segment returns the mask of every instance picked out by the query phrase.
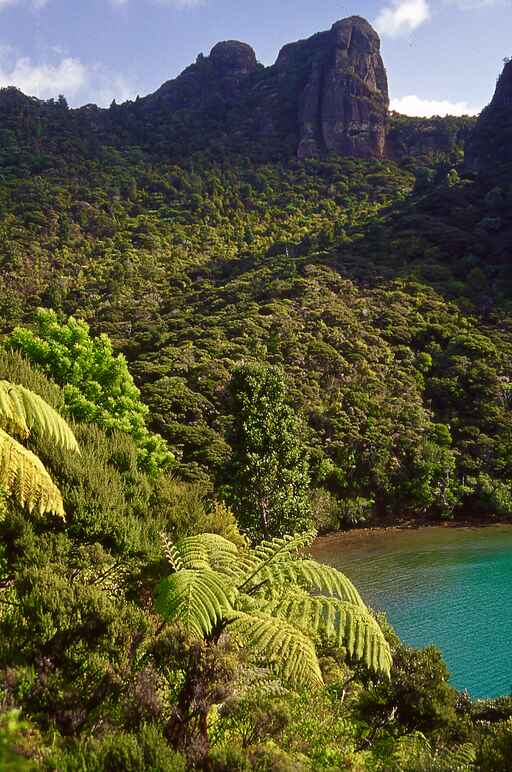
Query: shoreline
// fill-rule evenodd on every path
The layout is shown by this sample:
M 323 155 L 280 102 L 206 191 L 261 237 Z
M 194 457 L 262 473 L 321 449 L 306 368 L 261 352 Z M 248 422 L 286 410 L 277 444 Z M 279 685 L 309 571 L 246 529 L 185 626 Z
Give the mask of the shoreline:
M 506 526 L 512 526 L 512 516 L 503 519 L 483 518 L 468 518 L 461 520 L 450 520 L 442 521 L 430 519 L 398 519 L 390 521 L 389 524 L 375 525 L 370 525 L 360 528 L 356 527 L 345 530 L 340 530 L 319 534 L 315 540 L 315 544 L 321 544 L 344 537 L 354 538 L 374 535 L 379 533 L 388 534 L 395 532 L 417 530 L 431 528 L 456 529 L 460 528 L 469 529 L 479 529 L 487 527 Z

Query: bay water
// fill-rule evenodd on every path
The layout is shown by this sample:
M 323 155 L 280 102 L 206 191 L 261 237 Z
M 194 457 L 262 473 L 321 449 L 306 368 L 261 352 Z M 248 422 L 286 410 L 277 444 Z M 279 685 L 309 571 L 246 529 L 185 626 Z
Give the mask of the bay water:
M 430 527 L 353 532 L 319 539 L 314 545 L 313 556 L 318 560 L 340 569 L 354 582 L 367 604 L 376 610 L 385 611 L 390 622 L 405 643 L 418 647 L 434 644 L 442 651 L 451 673 L 451 681 L 458 689 L 467 689 L 472 697 L 493 697 L 512 693 L 512 526 L 506 525 L 479 527 Z

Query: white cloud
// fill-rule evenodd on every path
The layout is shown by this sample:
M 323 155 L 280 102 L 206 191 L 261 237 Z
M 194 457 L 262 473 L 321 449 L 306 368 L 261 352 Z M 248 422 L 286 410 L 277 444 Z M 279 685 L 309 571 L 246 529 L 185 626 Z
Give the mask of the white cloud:
M 411 32 L 425 22 L 430 18 L 430 9 L 427 0 L 392 0 L 392 3 L 381 10 L 373 23 L 374 26 L 381 35 L 397 36 Z
M 112 73 L 101 65 L 95 65 L 91 70 L 87 91 L 90 95 L 90 99 L 99 106 L 108 108 L 114 99 L 119 104 L 126 101 L 135 99 L 139 91 L 125 76 Z
M 102 107 L 108 107 L 114 99 L 119 103 L 136 97 L 138 90 L 126 77 L 115 73 L 98 63 L 87 66 L 78 59 L 64 54 L 59 46 L 54 46 L 52 52 L 57 61 L 34 62 L 30 57 L 22 56 L 10 46 L 0 44 L 0 87 L 15 86 L 28 96 L 33 96 L 43 99 L 55 98 L 62 93 L 74 106 L 93 102 Z
M 78 59 L 67 57 L 63 59 L 57 64 L 36 64 L 28 57 L 19 57 L 9 66 L 4 63 L 0 64 L 0 86 L 15 86 L 28 95 L 38 97 L 42 99 L 54 97 L 62 93 L 73 97 L 87 83 L 87 69 Z
M 403 97 L 391 99 L 390 109 L 403 114 L 416 117 L 424 117 L 452 115 L 452 116 L 473 115 L 477 114 L 479 110 L 470 106 L 465 101 L 456 102 L 452 102 L 448 100 L 439 100 L 423 99 L 415 95 L 408 95 Z

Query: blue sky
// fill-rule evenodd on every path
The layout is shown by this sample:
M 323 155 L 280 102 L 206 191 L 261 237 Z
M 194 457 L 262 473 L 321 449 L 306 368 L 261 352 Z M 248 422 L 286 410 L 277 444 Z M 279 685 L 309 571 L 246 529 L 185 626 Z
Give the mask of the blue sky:
M 254 46 L 258 59 L 266 65 L 274 62 L 281 45 L 327 28 L 338 19 L 354 14 L 365 16 L 380 32 L 393 107 L 409 114 L 432 114 L 477 112 L 490 100 L 504 56 L 512 56 L 512 0 L 323 0 L 126 0 L 0 0 L 0 85 L 16 85 L 25 92 L 45 99 L 63 93 L 73 107 L 93 101 L 105 107 L 115 98 L 118 102 L 151 92 L 193 62 L 200 51 L 206 54 L 218 40 L 239 39 Z

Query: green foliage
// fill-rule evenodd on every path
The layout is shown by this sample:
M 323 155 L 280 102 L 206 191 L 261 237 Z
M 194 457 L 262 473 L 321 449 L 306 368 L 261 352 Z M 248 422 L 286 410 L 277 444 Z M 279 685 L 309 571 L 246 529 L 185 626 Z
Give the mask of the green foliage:
M 145 724 L 138 733 L 121 732 L 107 735 L 103 739 L 86 741 L 65 752 L 54 752 L 47 763 L 47 768 L 61 772 L 185 772 L 186 766 L 184 757 L 172 751 L 156 728 Z
M 431 732 L 442 727 L 448 727 L 455 722 L 456 690 L 448 683 L 449 673 L 439 651 L 432 646 L 418 651 L 399 643 L 392 646 L 393 658 L 393 671 L 390 681 L 380 683 L 361 695 L 359 710 L 363 716 L 377 722 L 380 715 L 384 721 L 391 716 L 401 725 L 411 731 Z
M 483 772 L 490 772 L 496 770 L 502 770 L 506 772 L 512 768 L 512 718 L 506 721 L 500 722 L 493 726 L 488 736 L 484 738 L 476 760 L 477 768 Z
M 6 772 L 34 772 L 38 767 L 33 759 L 29 758 L 34 749 L 34 745 L 31 741 L 29 724 L 21 718 L 19 709 L 11 709 L 0 714 L 0 768 Z
M 18 327 L 8 336 L 5 343 L 8 348 L 20 352 L 32 363 L 38 366 L 63 388 L 64 399 L 68 411 L 75 419 L 126 432 L 132 436 L 139 448 L 141 467 L 154 474 L 173 459 L 161 438 L 150 433 L 146 428 L 147 408 L 140 400 L 140 394 L 129 372 L 125 358 L 122 354 L 115 355 L 109 336 L 90 337 L 89 326 L 83 321 L 71 317 L 61 324 L 55 311 L 40 308 L 35 315 L 33 329 Z
M 307 493 L 309 479 L 307 461 L 299 439 L 299 425 L 291 408 L 286 402 L 286 393 L 283 375 L 278 370 L 260 365 L 242 365 L 235 370 L 228 388 L 232 404 L 231 410 L 234 416 L 233 426 L 228 438 L 233 451 L 225 473 L 227 498 L 241 525 L 253 539 L 288 533 L 306 528 L 311 525 L 311 515 Z
M 314 637 L 321 634 L 342 646 L 356 659 L 363 660 L 376 672 L 388 673 L 391 663 L 389 649 L 380 629 L 349 580 L 336 570 L 299 556 L 300 551 L 311 541 L 314 534 L 304 534 L 293 537 L 277 538 L 245 553 L 221 537 L 210 534 L 201 534 L 174 545 L 164 542 L 166 553 L 174 572 L 160 582 L 156 592 L 156 609 L 168 621 L 180 621 L 193 637 L 213 639 L 225 629 L 235 643 L 250 652 L 256 659 L 271 666 L 284 681 L 299 684 L 319 685 L 322 679 L 314 645 Z M 331 598 L 310 597 L 309 590 L 327 592 Z
M 227 500 L 250 535 L 281 534 L 313 518 L 325 529 L 384 522 L 389 515 L 444 517 L 508 516 L 512 510 L 511 419 L 512 352 L 510 247 L 512 232 L 510 170 L 506 166 L 478 179 L 466 174 L 460 163 L 473 118 L 390 118 L 389 145 L 395 161 L 330 157 L 296 160 L 291 107 L 276 137 L 263 146 L 251 141 L 255 106 L 200 114 L 151 111 L 151 132 L 139 120 L 148 114 L 144 100 L 104 113 L 91 108 L 72 112 L 62 100 L 40 103 L 11 89 L 1 90 L 0 205 L 0 330 L 38 369 L 13 352 L 0 351 L 0 379 L 32 391 L 59 413 L 73 416 L 81 454 L 57 446 L 48 433 L 63 437 L 53 415 L 33 397 L 16 434 L 43 461 L 62 493 L 67 519 L 31 517 L 0 490 L 0 683 L 2 687 L 0 766 L 65 770 L 122 770 L 241 769 L 507 769 L 510 753 L 509 705 L 474 704 L 452 691 L 439 653 L 404 648 L 387 633 L 394 656 L 389 681 L 376 676 L 390 664 L 381 630 L 348 580 L 302 556 L 308 539 L 269 541 L 249 550 L 230 509 L 216 500 L 221 475 Z M 481 136 L 496 150 L 511 132 L 506 110 L 493 118 L 487 110 L 480 122 Z M 182 626 L 165 623 L 153 612 L 152 589 L 164 571 L 158 533 L 171 535 L 164 549 L 173 572 L 161 581 L 157 606 Z M 171 457 L 156 431 L 177 451 L 173 479 L 161 472 Z M 226 387 L 236 381 L 248 400 L 226 399 Z M 272 521 L 260 528 L 267 497 Z M 261 69 L 254 76 L 263 90 L 270 86 Z M 276 682 L 276 672 L 289 681 L 288 692 Z M 3 430 L 14 433 L 12 409 Z

